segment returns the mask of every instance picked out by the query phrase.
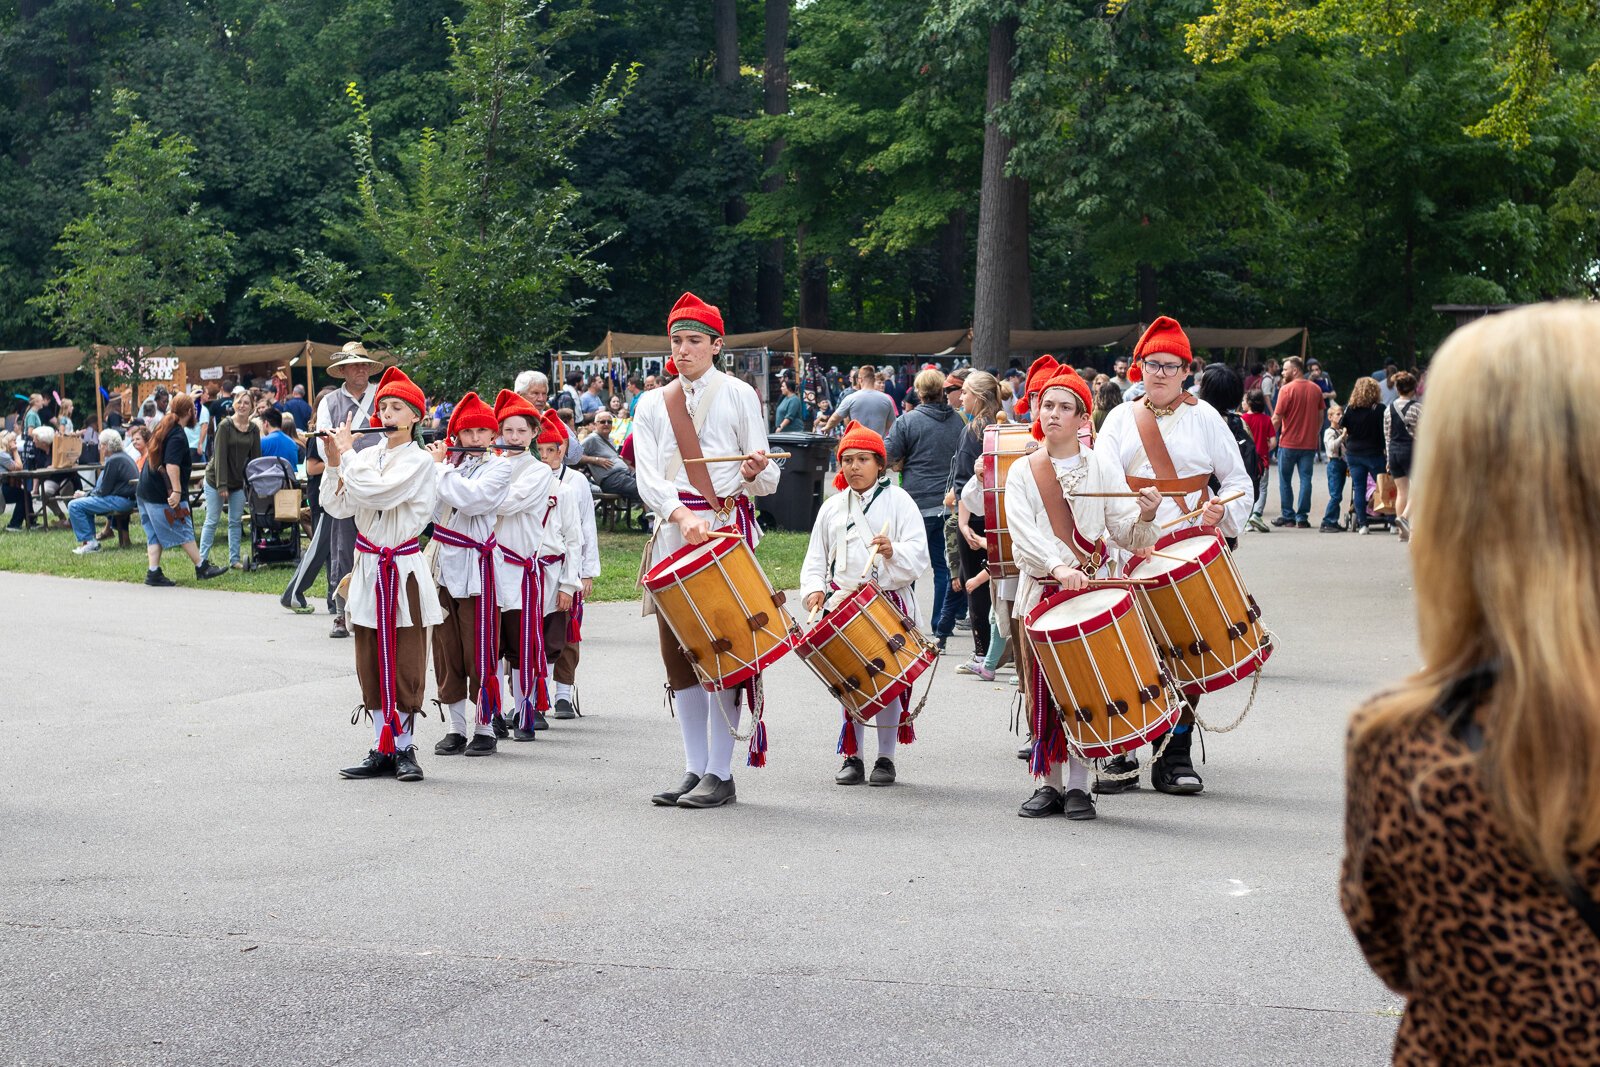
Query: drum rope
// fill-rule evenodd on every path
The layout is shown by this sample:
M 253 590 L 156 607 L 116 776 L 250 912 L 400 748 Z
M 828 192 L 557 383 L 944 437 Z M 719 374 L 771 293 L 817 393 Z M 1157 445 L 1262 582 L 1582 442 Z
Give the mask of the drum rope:
M 1264 663 L 1254 672 L 1250 693 L 1244 708 L 1233 722 L 1225 727 L 1216 727 L 1205 721 L 1199 714 L 1197 709 L 1191 707 L 1196 723 L 1207 733 L 1224 734 L 1234 731 L 1241 725 L 1252 708 L 1256 698 L 1259 685 L 1264 669 Z M 1261 647 L 1276 646 L 1276 636 L 1271 630 L 1265 630 L 1267 641 Z

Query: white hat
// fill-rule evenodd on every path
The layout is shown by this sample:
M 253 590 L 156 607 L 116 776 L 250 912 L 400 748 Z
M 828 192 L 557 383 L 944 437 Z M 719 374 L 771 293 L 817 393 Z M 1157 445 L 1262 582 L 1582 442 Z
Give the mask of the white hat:
M 327 368 L 327 373 L 331 376 L 343 379 L 348 368 L 365 364 L 373 368 L 382 368 L 382 363 L 371 358 L 364 346 L 359 342 L 348 342 L 340 349 L 340 357 Z

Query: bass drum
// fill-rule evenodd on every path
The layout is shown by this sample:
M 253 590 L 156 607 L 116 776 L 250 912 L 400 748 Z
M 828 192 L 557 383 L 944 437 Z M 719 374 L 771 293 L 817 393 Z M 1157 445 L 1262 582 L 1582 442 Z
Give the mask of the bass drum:
M 1004 491 L 1007 474 L 1013 463 L 1038 448 L 1026 424 L 996 423 L 985 428 L 982 458 L 982 483 L 985 509 L 984 521 L 987 550 L 987 568 L 991 578 L 996 580 L 1019 577 L 1020 571 L 1014 560 L 1011 537 L 1007 522 Z M 957 485 L 966 482 L 958 471 Z

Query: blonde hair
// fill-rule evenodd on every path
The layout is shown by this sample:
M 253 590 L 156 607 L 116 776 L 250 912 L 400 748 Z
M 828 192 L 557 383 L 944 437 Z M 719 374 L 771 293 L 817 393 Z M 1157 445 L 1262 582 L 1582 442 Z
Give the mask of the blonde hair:
M 1430 372 L 1430 416 L 1418 425 L 1411 538 L 1423 669 L 1363 709 L 1352 727 L 1351 745 L 1372 744 L 1425 723 L 1453 682 L 1482 665 L 1497 665 L 1496 682 L 1477 715 L 1487 743 L 1476 759 L 1489 795 L 1513 842 L 1545 872 L 1565 880 L 1570 855 L 1591 853 L 1600 843 L 1600 664 L 1593 653 L 1600 645 L 1600 481 L 1600 417 L 1593 405 L 1600 392 L 1600 366 L 1594 338 L 1600 335 L 1600 306 L 1563 303 L 1535 306 L 1481 319 L 1453 333 L 1439 350 Z M 1484 418 L 1485 397 L 1496 397 L 1494 418 Z
M 1375 379 L 1370 377 L 1363 377 L 1355 381 L 1346 408 L 1377 407 L 1381 401 L 1380 387 Z
M 913 383 L 920 399 L 924 402 L 937 402 L 943 399 L 943 391 L 946 377 L 942 372 L 931 368 L 920 371 L 916 376 Z
M 977 397 L 981 408 L 972 418 L 968 426 L 969 430 L 981 439 L 985 427 L 996 420 L 997 415 L 1001 409 L 1001 401 L 998 378 L 986 371 L 974 370 L 964 379 L 963 389 Z

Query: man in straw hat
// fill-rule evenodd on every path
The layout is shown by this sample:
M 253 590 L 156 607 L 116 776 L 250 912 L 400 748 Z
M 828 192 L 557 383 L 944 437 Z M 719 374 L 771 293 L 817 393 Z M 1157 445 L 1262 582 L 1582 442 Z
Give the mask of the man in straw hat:
M 355 415 L 354 424 L 358 429 L 367 425 L 373 410 L 377 385 L 371 381 L 372 375 L 383 366 L 371 357 L 360 342 L 346 343 L 327 370 L 328 375 L 343 380 L 342 386 L 325 397 L 318 406 L 316 414 L 317 429 L 330 431 L 345 425 Z M 355 552 L 356 528 L 353 518 L 335 519 L 326 515 L 324 521 L 329 523 L 327 573 L 329 611 L 336 616 L 329 637 L 346 638 L 350 636 L 343 605 L 338 603 L 335 591 L 352 566 Z M 356 437 L 354 446 L 357 451 L 378 444 L 378 436 Z M 321 441 L 313 441 L 312 446 L 317 449 L 319 458 L 328 461 L 327 450 Z

